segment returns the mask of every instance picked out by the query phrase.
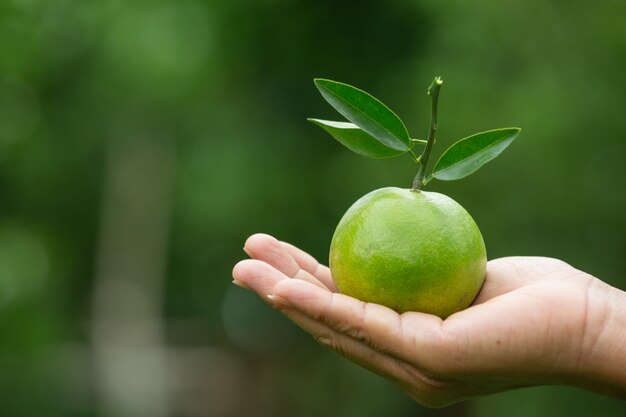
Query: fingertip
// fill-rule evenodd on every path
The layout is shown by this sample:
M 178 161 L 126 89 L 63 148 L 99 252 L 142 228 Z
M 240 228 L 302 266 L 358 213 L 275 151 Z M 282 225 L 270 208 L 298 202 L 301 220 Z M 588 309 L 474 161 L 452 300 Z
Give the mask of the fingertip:
M 232 272 L 232 278 L 238 281 L 244 281 L 246 277 L 248 277 L 251 273 L 253 267 L 254 269 L 254 261 L 250 259 L 246 259 L 241 261 L 234 265 Z
M 256 292 L 263 297 L 271 293 L 271 289 L 280 281 L 289 278 L 280 271 L 263 261 L 254 259 L 249 259 L 238 262 L 233 269 L 233 279 Z
M 274 245 L 279 245 L 278 240 L 272 236 L 264 233 L 256 233 L 247 238 L 243 249 L 251 258 L 256 258 L 256 253 L 262 252 L 268 248 Z
M 251 235 L 247 238 L 246 243 L 250 242 L 251 241 L 261 240 L 265 239 L 276 240 L 273 236 L 270 235 L 265 233 L 259 232 L 260 233 L 255 233 Z

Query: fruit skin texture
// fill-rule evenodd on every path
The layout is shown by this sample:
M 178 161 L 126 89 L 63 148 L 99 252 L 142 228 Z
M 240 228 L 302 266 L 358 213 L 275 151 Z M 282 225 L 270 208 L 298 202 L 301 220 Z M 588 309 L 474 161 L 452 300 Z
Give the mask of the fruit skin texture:
M 373 191 L 365 195 L 351 206 L 338 224 L 331 243 L 329 264 L 333 278 L 340 292 L 364 301 L 385 305 L 399 312 L 417 311 L 436 315 L 443 318 L 468 307 L 475 298 L 483 283 L 486 270 L 486 250 L 480 231 L 469 213 L 459 204 L 443 194 L 389 187 Z

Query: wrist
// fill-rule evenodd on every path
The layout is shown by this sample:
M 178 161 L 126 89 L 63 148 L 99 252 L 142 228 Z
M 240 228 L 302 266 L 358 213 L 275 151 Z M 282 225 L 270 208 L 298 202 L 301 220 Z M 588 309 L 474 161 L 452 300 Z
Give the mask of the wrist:
M 577 371 L 579 383 L 582 387 L 616 397 L 626 398 L 626 292 L 610 286 L 594 278 L 594 282 L 588 287 L 588 296 L 587 315 L 584 328 L 584 332 L 579 365 Z

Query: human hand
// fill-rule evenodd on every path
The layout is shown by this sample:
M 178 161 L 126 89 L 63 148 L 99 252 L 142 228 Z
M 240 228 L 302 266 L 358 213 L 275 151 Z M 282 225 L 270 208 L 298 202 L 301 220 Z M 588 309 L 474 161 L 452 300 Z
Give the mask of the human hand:
M 418 403 L 433 407 L 440 407 L 475 396 L 526 386 L 544 384 L 568 384 L 623 397 L 626 391 L 626 294 L 557 259 L 534 257 L 511 257 L 489 261 L 484 286 L 472 306 L 443 320 L 435 316 L 417 312 L 398 313 L 384 306 L 363 302 L 337 292 L 329 270 L 303 251 L 267 235 L 257 234 L 248 239 L 244 249 L 252 259 L 239 262 L 233 270 L 234 283 L 252 290 L 310 334 L 321 344 L 392 381 Z

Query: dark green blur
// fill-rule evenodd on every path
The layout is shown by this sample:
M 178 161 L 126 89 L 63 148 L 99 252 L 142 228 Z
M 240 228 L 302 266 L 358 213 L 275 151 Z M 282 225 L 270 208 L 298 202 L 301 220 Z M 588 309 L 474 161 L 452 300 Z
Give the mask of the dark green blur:
M 331 353 L 248 292 L 231 285 L 231 267 L 246 255 L 241 250 L 246 237 L 260 230 L 297 245 L 325 262 L 334 227 L 350 204 L 369 191 L 384 186 L 410 187 L 417 169 L 409 157 L 375 161 L 353 154 L 305 119 L 309 117 L 337 118 L 313 86 L 313 77 L 326 77 L 361 87 L 391 106 L 412 131 L 427 135 L 430 109 L 426 89 L 435 74 L 446 80 L 440 97 L 438 143 L 431 162 L 450 144 L 468 134 L 497 127 L 520 126 L 524 130 L 508 150 L 470 177 L 452 184 L 433 180 L 425 189 L 449 194 L 471 213 L 483 232 L 489 258 L 516 255 L 554 256 L 626 290 L 626 2 L 619 0 L 410 1 L 201 0 L 4 0 L 0 2 L 0 416 L 96 417 L 141 416 L 277 417 L 472 416 L 625 416 L 625 403 L 572 388 L 546 387 L 524 389 L 473 400 L 446 410 L 431 411 L 414 404 L 388 382 Z

